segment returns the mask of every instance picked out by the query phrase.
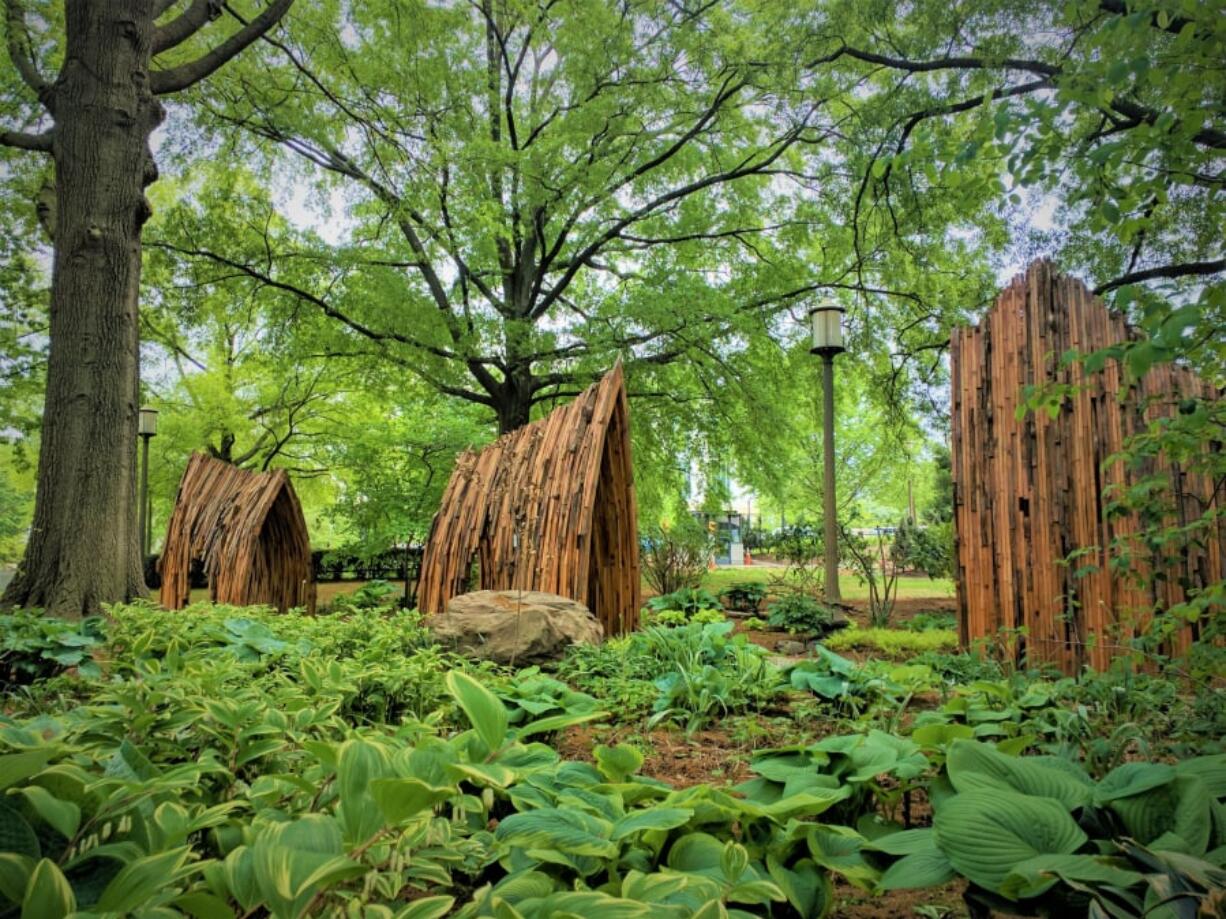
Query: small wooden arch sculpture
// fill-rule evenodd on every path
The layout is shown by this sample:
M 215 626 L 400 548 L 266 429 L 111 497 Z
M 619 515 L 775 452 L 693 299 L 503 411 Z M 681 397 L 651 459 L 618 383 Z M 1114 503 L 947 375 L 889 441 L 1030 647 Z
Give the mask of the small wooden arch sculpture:
M 160 603 L 168 609 L 180 609 L 190 601 L 189 569 L 193 559 L 202 559 L 212 601 L 238 605 L 262 604 L 284 610 L 300 606 L 313 613 L 317 592 L 313 581 L 309 536 L 301 506 L 286 471 L 250 472 L 197 452 L 190 459 L 182 479 L 158 567 L 162 580 Z
M 494 590 L 538 590 L 565 596 L 585 604 L 600 621 L 607 636 L 637 628 L 641 595 L 636 501 L 630 450 L 628 407 L 620 361 L 602 380 L 544 418 L 505 435 L 479 452 L 466 452 L 459 459 L 435 516 L 423 558 L 418 599 L 423 613 L 443 612 L 451 598 L 468 590 L 474 558 L 480 563 L 480 588 Z

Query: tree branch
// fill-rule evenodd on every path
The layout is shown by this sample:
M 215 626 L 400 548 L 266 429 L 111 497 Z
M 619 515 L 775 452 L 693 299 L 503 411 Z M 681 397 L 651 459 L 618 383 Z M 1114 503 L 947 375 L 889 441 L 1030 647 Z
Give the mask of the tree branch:
M 1189 262 L 1156 267 L 1127 273 L 1094 289 L 1093 294 L 1100 295 L 1125 285 L 1159 279 L 1172 279 L 1191 276 L 1206 276 L 1226 271 L 1226 258 L 1213 261 Z
M 25 20 L 25 12 L 19 0 L 5 0 L 6 11 L 7 45 L 9 56 L 22 82 L 33 91 L 43 105 L 50 109 L 51 85 L 40 73 L 35 62 L 31 43 Z
M 274 0 L 265 10 L 220 44 L 196 60 L 171 69 L 152 73 L 150 79 L 153 93 L 161 95 L 180 91 L 206 78 L 259 38 L 279 21 L 295 0 Z
M 192 0 L 191 6 L 179 16 L 168 23 L 155 29 L 152 48 L 152 53 L 156 55 L 179 45 L 188 39 L 208 23 L 220 17 L 224 4 L 223 0 Z
M 39 134 L 32 134 L 16 131 L 0 131 L 0 146 L 5 146 L 37 152 L 50 153 L 52 149 L 53 131 L 49 131 Z

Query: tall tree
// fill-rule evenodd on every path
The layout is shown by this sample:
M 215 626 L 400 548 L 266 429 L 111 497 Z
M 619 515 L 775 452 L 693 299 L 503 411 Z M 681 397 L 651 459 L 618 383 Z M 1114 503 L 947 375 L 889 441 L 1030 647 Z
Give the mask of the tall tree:
M 527 421 L 534 406 L 574 392 L 620 352 L 631 374 L 681 359 L 713 365 L 719 344 L 769 332 L 762 318 L 820 289 L 850 286 L 837 263 L 812 269 L 811 225 L 821 216 L 797 189 L 838 177 L 836 165 L 801 151 L 835 144 L 851 111 L 842 95 L 851 90 L 826 73 L 812 78 L 778 56 L 767 21 L 749 16 L 735 4 L 686 5 L 660 0 L 613 4 L 484 0 L 410 7 L 388 2 L 328 6 L 333 14 L 299 20 L 265 60 L 246 62 L 206 94 L 212 123 L 246 128 L 272 174 L 297 168 L 303 178 L 343 195 L 349 220 L 337 222 L 341 243 L 324 252 L 334 275 L 298 294 L 357 333 L 390 346 L 387 352 L 441 391 L 490 408 L 504 432 Z M 189 251 L 274 287 L 287 285 L 282 268 L 303 252 L 271 248 L 244 252 L 216 239 Z
M 207 48 L 210 26 L 230 5 L 212 0 L 66 0 L 61 8 L 40 6 L 37 11 L 43 30 L 32 37 L 24 0 L 5 0 L 8 56 L 26 94 L 23 102 L 4 106 L 26 117 L 15 129 L 0 131 L 0 145 L 51 156 L 55 192 L 47 197 L 45 225 L 54 243 L 50 308 L 50 339 L 33 527 L 21 567 L 2 598 L 5 604 L 43 607 L 50 613 L 71 617 L 99 611 L 102 602 L 123 600 L 144 592 L 135 507 L 135 445 L 139 387 L 139 290 L 142 228 L 151 211 L 143 190 L 158 177 L 149 138 L 165 117 L 161 99 L 202 81 L 276 24 L 294 0 L 275 0 L 257 15 L 240 23 L 228 36 Z M 49 80 L 42 62 L 54 49 L 62 60 L 58 75 Z

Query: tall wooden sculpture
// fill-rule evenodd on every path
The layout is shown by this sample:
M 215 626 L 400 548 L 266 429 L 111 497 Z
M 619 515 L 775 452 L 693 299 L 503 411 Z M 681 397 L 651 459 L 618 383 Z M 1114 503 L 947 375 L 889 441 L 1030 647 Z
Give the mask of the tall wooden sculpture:
M 1151 578 L 1144 588 L 1110 570 L 1106 549 L 1114 538 L 1138 531 L 1135 517 L 1108 515 L 1103 493 L 1105 486 L 1126 482 L 1123 464 L 1104 462 L 1150 420 L 1173 411 L 1180 398 L 1218 398 L 1220 394 L 1185 368 L 1163 364 L 1129 388 L 1114 360 L 1099 374 L 1086 374 L 1080 364 L 1061 368 L 1060 357 L 1071 348 L 1086 353 L 1127 340 L 1132 330 L 1078 281 L 1057 274 L 1049 263 L 1039 261 L 1011 283 L 977 327 L 955 330 L 951 343 L 952 395 L 952 469 L 954 478 L 958 597 L 962 641 L 1001 638 L 1013 655 L 1055 664 L 1072 674 L 1088 663 L 1101 670 L 1149 620 L 1150 615 L 1184 599 L 1184 589 L 1222 579 L 1226 539 L 1226 517 L 1219 526 L 1218 538 L 1188 552 L 1176 569 Z M 1169 469 L 1179 515 L 1186 520 L 1225 500 L 1207 481 L 1180 469 Z M 1024 385 L 1048 382 L 1072 383 L 1078 388 L 1054 418 L 1042 411 L 1016 417 Z M 1196 634 L 1194 625 L 1181 633 L 1177 643 L 1184 646 Z M 1078 549 L 1083 553 L 1067 565 L 1064 560 Z
M 538 590 L 565 596 L 585 604 L 602 623 L 606 635 L 623 633 L 638 626 L 640 587 L 637 511 L 630 450 L 628 407 L 620 363 L 599 382 L 543 419 L 505 435 L 481 451 L 465 453 L 459 459 L 434 520 L 424 554 L 419 585 L 419 607 L 426 613 L 442 612 L 451 598 L 472 588 L 474 562 L 479 566 L 478 587 L 493 590 Z
M 317 594 L 313 580 L 309 536 L 301 506 L 286 471 L 251 472 L 199 453 L 193 454 L 182 478 L 159 564 L 162 579 L 161 604 L 170 609 L 183 608 L 190 600 L 189 573 L 192 559 L 202 559 L 212 601 L 237 605 L 264 604 L 283 610 L 298 606 L 313 612 Z

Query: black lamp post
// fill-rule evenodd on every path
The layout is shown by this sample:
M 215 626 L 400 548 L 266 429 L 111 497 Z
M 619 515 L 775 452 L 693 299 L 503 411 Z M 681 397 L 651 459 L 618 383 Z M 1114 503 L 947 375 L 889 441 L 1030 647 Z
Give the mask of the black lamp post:
M 843 308 L 833 303 L 826 303 L 809 310 L 812 340 L 811 352 L 820 355 L 823 361 L 824 491 L 824 530 L 825 596 L 827 603 L 841 603 L 838 569 L 838 549 L 835 484 L 834 441 L 834 357 L 845 350 L 843 331 Z
M 143 568 L 150 552 L 150 514 L 148 490 L 149 442 L 157 433 L 157 410 L 149 407 L 143 407 L 139 410 L 138 433 L 142 440 L 141 484 L 140 489 L 139 522 L 142 558 L 141 563 Z

